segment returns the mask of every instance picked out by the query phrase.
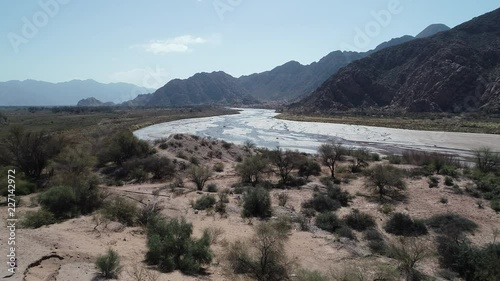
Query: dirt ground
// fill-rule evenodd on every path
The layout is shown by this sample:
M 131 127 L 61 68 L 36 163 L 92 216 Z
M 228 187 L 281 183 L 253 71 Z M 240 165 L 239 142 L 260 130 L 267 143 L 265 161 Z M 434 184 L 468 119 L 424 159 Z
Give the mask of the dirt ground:
M 142 266 L 146 250 L 145 230 L 140 227 L 124 227 L 118 223 L 98 224 L 99 215 L 79 217 L 57 224 L 34 229 L 17 229 L 16 241 L 18 260 L 18 273 L 5 280 L 47 281 L 51 280 L 74 281 L 98 280 L 94 263 L 97 256 L 104 254 L 108 247 L 116 250 L 121 257 L 123 268 L 120 280 L 133 280 L 130 275 L 138 266 Z M 151 274 L 158 274 L 159 280 L 190 280 L 246 280 L 241 276 L 231 275 L 224 257 L 226 245 L 237 240 L 247 239 L 253 235 L 253 226 L 258 221 L 241 218 L 240 195 L 231 193 L 226 218 L 209 211 L 195 211 L 189 204 L 207 192 L 196 192 L 193 184 L 184 178 L 184 188 L 169 188 L 170 181 L 138 184 L 128 183 L 122 186 L 102 186 L 114 193 L 144 202 L 156 200 L 164 207 L 163 214 L 169 217 L 185 217 L 187 221 L 193 224 L 194 235 L 199 237 L 205 228 L 215 228 L 221 233 L 213 247 L 215 257 L 203 276 L 186 276 L 178 272 L 160 274 L 153 270 Z M 295 226 L 286 245 L 287 255 L 300 267 L 324 272 L 337 271 L 348 268 L 370 273 L 384 265 L 396 266 L 395 261 L 371 253 L 360 233 L 355 232 L 360 242 L 347 241 L 313 227 L 309 232 L 301 231 Z M 454 192 L 453 188 L 444 186 L 442 177 L 438 188 L 428 188 L 427 178 L 407 180 L 407 201 L 394 205 L 395 211 L 408 213 L 414 218 L 428 218 L 436 214 L 451 212 L 459 214 L 477 223 L 481 228 L 469 238 L 478 245 L 493 242 L 495 229 L 500 229 L 500 216 L 488 207 L 478 208 L 476 198 Z M 183 151 L 200 159 L 203 165 L 212 165 L 217 162 L 224 163 L 224 172 L 215 173 L 208 183 L 215 183 L 220 189 L 229 188 L 239 180 L 234 170 L 238 157 L 244 157 L 247 152 L 241 147 L 233 145 L 225 149 L 222 141 L 194 139 L 188 136 L 181 136 L 182 140 L 172 138 L 168 141 L 182 143 L 182 147 L 172 147 L 159 151 L 161 155 L 178 159 L 179 163 L 187 161 L 178 157 L 178 152 Z M 350 206 L 338 210 L 337 214 L 342 217 L 357 209 L 375 217 L 379 228 L 389 240 L 396 239 L 381 229 L 389 217 L 380 211 L 380 205 L 365 187 L 364 178 L 360 177 L 341 184 L 341 188 L 356 196 Z M 274 214 L 300 212 L 302 202 L 312 197 L 315 185 L 321 185 L 318 177 L 310 177 L 311 182 L 300 189 L 272 190 Z M 437 259 L 434 255 L 419 266 L 419 271 L 436 276 L 438 269 Z M 23 205 L 17 209 L 18 216 L 37 207 L 31 204 L 30 196 L 22 197 Z M 0 231 L 0 248 L 5 249 L 1 258 L 6 259 L 4 253 L 8 247 L 4 238 L 9 236 L 5 226 Z M 277 195 L 284 191 L 290 196 L 285 208 L 278 206 Z M 7 216 L 7 207 L 0 207 L 1 217 L 5 220 Z M 210 151 L 222 151 L 217 157 L 209 156 Z M 432 233 L 424 238 L 431 242 L 436 235 Z M 443 196 L 449 200 L 446 204 L 439 202 Z M 463 188 L 468 182 L 460 180 L 459 186 Z M 8 275 L 2 271 L 2 277 Z M 329 174 L 325 168 L 324 175 Z

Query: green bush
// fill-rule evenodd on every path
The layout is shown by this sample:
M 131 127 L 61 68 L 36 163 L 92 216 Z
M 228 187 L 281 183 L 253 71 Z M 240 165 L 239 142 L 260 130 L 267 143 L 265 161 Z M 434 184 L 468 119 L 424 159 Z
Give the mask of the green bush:
M 439 183 L 439 179 L 435 176 L 430 176 L 429 178 L 428 185 L 429 183 L 429 188 L 434 188 L 438 187 Z
M 388 160 L 390 164 L 401 164 L 402 162 L 402 157 L 398 155 L 390 154 L 391 155 L 387 155 L 386 159 Z
M 457 214 L 447 213 L 443 214 L 436 215 L 432 217 L 427 220 L 427 225 L 431 228 L 437 233 L 451 237 L 455 238 L 458 237 L 464 233 L 473 233 L 479 226 L 474 222 Z
M 401 213 L 395 213 L 391 217 L 386 224 L 384 228 L 387 232 L 399 236 L 418 236 L 425 235 L 428 233 L 427 229 L 425 225 L 422 221 L 416 220 L 412 220 L 409 215 Z
M 198 239 L 192 238 L 192 224 L 186 222 L 184 218 L 180 219 L 173 219 L 168 221 L 163 218 L 157 217 L 147 225 L 147 246 L 146 261 L 151 265 L 155 265 L 163 272 L 170 272 L 178 269 L 186 274 L 195 274 L 199 272 L 202 266 L 211 262 L 213 255 L 210 249 L 210 239 L 208 232 L 204 232 L 202 238 Z
M 327 185 L 327 194 L 331 199 L 336 200 L 344 207 L 347 207 L 352 200 L 352 196 L 346 191 L 344 191 L 339 187 L 336 185 Z
M 109 162 L 113 162 L 119 166 L 120 166 L 126 161 L 133 158 L 144 158 L 152 154 L 152 150 L 147 142 L 140 140 L 136 137 L 135 137 L 131 131 L 128 130 L 119 132 L 107 139 L 106 144 L 103 149 L 98 155 L 100 165 L 103 165 Z
M 341 222 L 335 214 L 331 212 L 323 212 L 325 213 L 320 213 L 316 218 L 316 219 L 315 223 L 317 227 L 323 230 L 328 231 L 333 233 L 334 232 L 342 226 Z
M 443 236 L 439 236 L 437 240 L 438 244 L 437 251 L 439 254 L 439 259 L 440 265 L 444 268 L 448 268 L 456 272 L 467 281 L 486 280 L 484 281 L 495 280 L 500 280 L 500 271 L 498 265 L 500 258 L 500 243 L 493 244 L 489 244 L 481 248 L 471 244 L 468 240 L 458 240 Z
M 379 197 L 381 201 L 387 196 L 392 198 L 396 198 L 400 196 L 400 191 L 406 189 L 406 184 L 404 180 L 404 174 L 402 170 L 395 167 L 391 165 L 378 165 L 367 171 L 367 177 L 365 182 L 365 186 L 369 189 L 373 190 Z
M 25 228 L 38 228 L 45 225 L 48 225 L 56 223 L 57 221 L 53 214 L 47 210 L 41 209 L 37 211 L 28 211 L 23 217 L 21 221 L 21 226 Z
M 215 164 L 214 163 L 213 169 L 214 171 L 219 173 L 224 171 L 224 164 L 220 162 L 219 162 Z
M 111 249 L 109 249 L 107 253 L 104 255 L 97 258 L 95 263 L 100 272 L 101 276 L 107 279 L 117 279 L 122 269 L 122 267 L 120 264 L 120 258 L 117 252 Z
M 500 200 L 496 199 L 497 200 L 492 200 L 490 204 L 491 208 L 496 212 L 499 213 L 500 211 Z
M 334 211 L 341 208 L 342 206 L 340 202 L 329 197 L 328 195 L 324 194 L 314 194 L 312 198 L 302 203 L 302 208 L 307 209 L 313 209 L 317 211 L 317 212 L 321 212 Z
M 145 226 L 151 221 L 155 218 L 160 215 L 160 213 L 163 208 L 156 202 L 149 202 L 141 207 L 138 213 L 137 217 L 137 221 L 140 225 Z
M 340 237 L 348 238 L 349 239 L 353 240 L 357 240 L 355 235 L 351 229 L 347 226 L 345 225 L 341 225 L 341 227 L 336 230 L 335 233 Z
M 301 177 L 305 177 L 307 179 L 311 176 L 319 176 L 321 173 L 321 166 L 316 161 L 307 158 L 307 159 L 300 164 L 299 167 L 298 175 Z
M 251 186 L 256 186 L 260 181 L 262 175 L 269 166 L 269 160 L 265 158 L 260 155 L 256 155 L 254 156 L 250 156 L 245 158 L 242 163 L 238 164 L 236 167 L 236 171 L 239 175 L 243 183 L 249 183 L 253 185 Z
M 66 186 L 57 186 L 51 188 L 45 192 L 41 194 L 39 198 L 39 202 L 42 208 L 54 214 L 57 219 L 64 219 L 71 218 L 78 215 L 79 211 L 77 205 L 77 198 L 73 188 Z
M 445 179 L 445 185 L 448 186 L 453 186 L 454 182 L 453 183 L 453 178 L 449 176 L 446 176 Z
M 243 210 L 242 217 L 252 217 L 267 218 L 271 217 L 272 213 L 271 198 L 269 192 L 265 189 L 261 187 L 257 187 L 255 188 L 251 188 L 248 192 L 244 194 L 243 201 Z
M 373 217 L 371 215 L 359 212 L 360 211 L 355 209 L 347 216 L 346 216 L 344 220 L 347 225 L 352 228 L 358 231 L 363 231 L 367 229 L 368 228 L 375 226 L 375 221 Z
M 205 210 L 214 206 L 216 202 L 216 200 L 213 196 L 209 195 L 205 195 L 201 197 L 194 203 L 194 204 L 193 208 L 197 210 Z
M 207 192 L 214 193 L 216 193 L 218 190 L 218 188 L 216 184 L 212 183 L 210 184 L 208 184 L 207 187 Z
M 128 226 L 132 226 L 135 225 L 139 212 L 136 204 L 132 202 L 121 197 L 116 197 L 106 204 L 102 210 L 104 217 L 105 217 L 113 221 L 116 221 Z
M 149 172 L 153 174 L 153 179 L 159 180 L 161 179 L 174 177 L 176 169 L 175 166 L 170 159 L 163 157 L 154 156 L 150 156 L 142 161 L 142 165 L 145 171 Z

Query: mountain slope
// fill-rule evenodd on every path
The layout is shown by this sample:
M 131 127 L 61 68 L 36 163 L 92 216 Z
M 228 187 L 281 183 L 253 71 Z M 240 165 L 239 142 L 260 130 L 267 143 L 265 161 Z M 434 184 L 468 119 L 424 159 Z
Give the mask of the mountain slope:
M 146 106 L 174 106 L 215 104 L 226 105 L 251 104 L 258 103 L 258 101 L 247 93 L 237 82 L 235 78 L 223 72 L 213 72 L 211 73 L 199 73 L 185 80 L 177 79 L 172 80 L 152 94 L 151 98 L 147 102 Z
M 439 33 L 431 37 L 415 40 L 379 51 L 366 58 L 354 62 L 331 77 L 313 93 L 301 101 L 291 106 L 290 110 L 300 113 L 326 113 L 330 111 L 361 107 L 396 107 L 414 111 L 445 111 L 458 112 L 481 109 L 496 111 L 500 109 L 499 99 L 500 89 L 500 8 L 447 31 Z
M 148 89 L 134 85 L 125 83 L 117 83 L 105 84 L 97 82 L 93 80 L 74 80 L 67 82 L 57 83 L 53 83 L 31 80 L 15 81 L 0 82 L 0 106 L 49 106 L 76 105 L 79 100 L 89 97 L 94 97 L 99 100 L 107 102 L 122 102 L 133 98 L 139 94 L 151 92 L 151 89 Z

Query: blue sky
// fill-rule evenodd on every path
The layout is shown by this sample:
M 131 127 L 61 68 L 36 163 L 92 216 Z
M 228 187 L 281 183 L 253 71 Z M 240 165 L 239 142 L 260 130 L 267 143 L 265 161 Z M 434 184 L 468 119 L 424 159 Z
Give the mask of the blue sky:
M 443 23 L 451 27 L 500 7 L 498 1 L 446 0 L 437 1 L 423 0 L 366 0 L 360 1 L 317 0 L 313 1 L 297 0 L 146 0 L 142 1 L 122 0 L 6 0 L 0 2 L 0 56 L 2 63 L 0 70 L 0 81 L 32 79 L 54 82 L 67 81 L 73 79 L 94 79 L 101 82 L 128 82 L 155 88 L 174 78 L 186 78 L 198 72 L 222 70 L 234 76 L 238 76 L 267 70 L 291 60 L 306 64 L 316 61 L 333 50 L 344 49 L 363 51 L 371 49 L 382 42 L 405 34 L 414 35 L 432 23 Z

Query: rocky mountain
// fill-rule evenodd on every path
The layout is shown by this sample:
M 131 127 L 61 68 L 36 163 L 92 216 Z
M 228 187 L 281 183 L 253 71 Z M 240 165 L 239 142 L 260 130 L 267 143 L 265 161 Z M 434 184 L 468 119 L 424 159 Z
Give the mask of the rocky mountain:
M 332 111 L 363 107 L 390 108 L 400 108 L 412 111 L 440 111 L 459 112 L 475 110 L 500 111 L 500 8 L 453 28 L 430 37 L 413 40 L 403 44 L 384 49 L 365 58 L 356 61 L 338 71 L 309 96 L 297 103 L 290 106 L 289 110 L 299 113 L 327 113 Z
M 241 103 L 245 104 L 254 103 L 258 100 L 265 102 L 291 102 L 306 96 L 316 89 L 333 74 L 343 67 L 354 61 L 368 56 L 382 49 L 408 42 L 416 38 L 408 35 L 380 44 L 376 49 L 366 52 L 334 51 L 319 60 L 308 65 L 303 65 L 296 61 L 290 61 L 269 71 L 243 76 L 236 78 L 222 72 L 204 73 L 198 74 L 186 80 L 173 80 L 150 96 L 141 97 L 141 99 L 124 103 L 128 105 L 163 106 L 179 106 L 184 105 L 222 103 L 222 104 Z M 427 28 L 424 35 L 432 35 L 434 31 L 438 32 L 447 26 L 441 25 L 435 25 L 441 28 Z M 236 97 L 245 97 L 242 101 Z
M 242 105 L 259 103 L 256 99 L 249 95 L 247 91 L 239 85 L 237 79 L 223 72 L 214 72 L 210 73 L 199 73 L 187 79 L 176 79 L 169 81 L 166 85 L 154 92 L 146 104 L 146 106 L 173 106 L 219 104 L 220 105 Z
M 0 106 L 54 106 L 75 105 L 80 100 L 89 97 L 94 97 L 100 101 L 120 103 L 131 99 L 140 94 L 149 93 L 153 90 L 126 83 L 117 83 L 105 84 L 97 82 L 93 80 L 73 80 L 68 82 L 56 83 L 52 83 L 33 80 L 25 80 L 23 81 L 14 81 L 0 82 Z
M 77 105 L 77 106 L 84 107 L 91 107 L 108 106 L 114 106 L 116 105 L 112 102 L 108 102 L 104 103 L 93 97 L 88 98 L 84 99 L 83 99 L 78 102 Z

